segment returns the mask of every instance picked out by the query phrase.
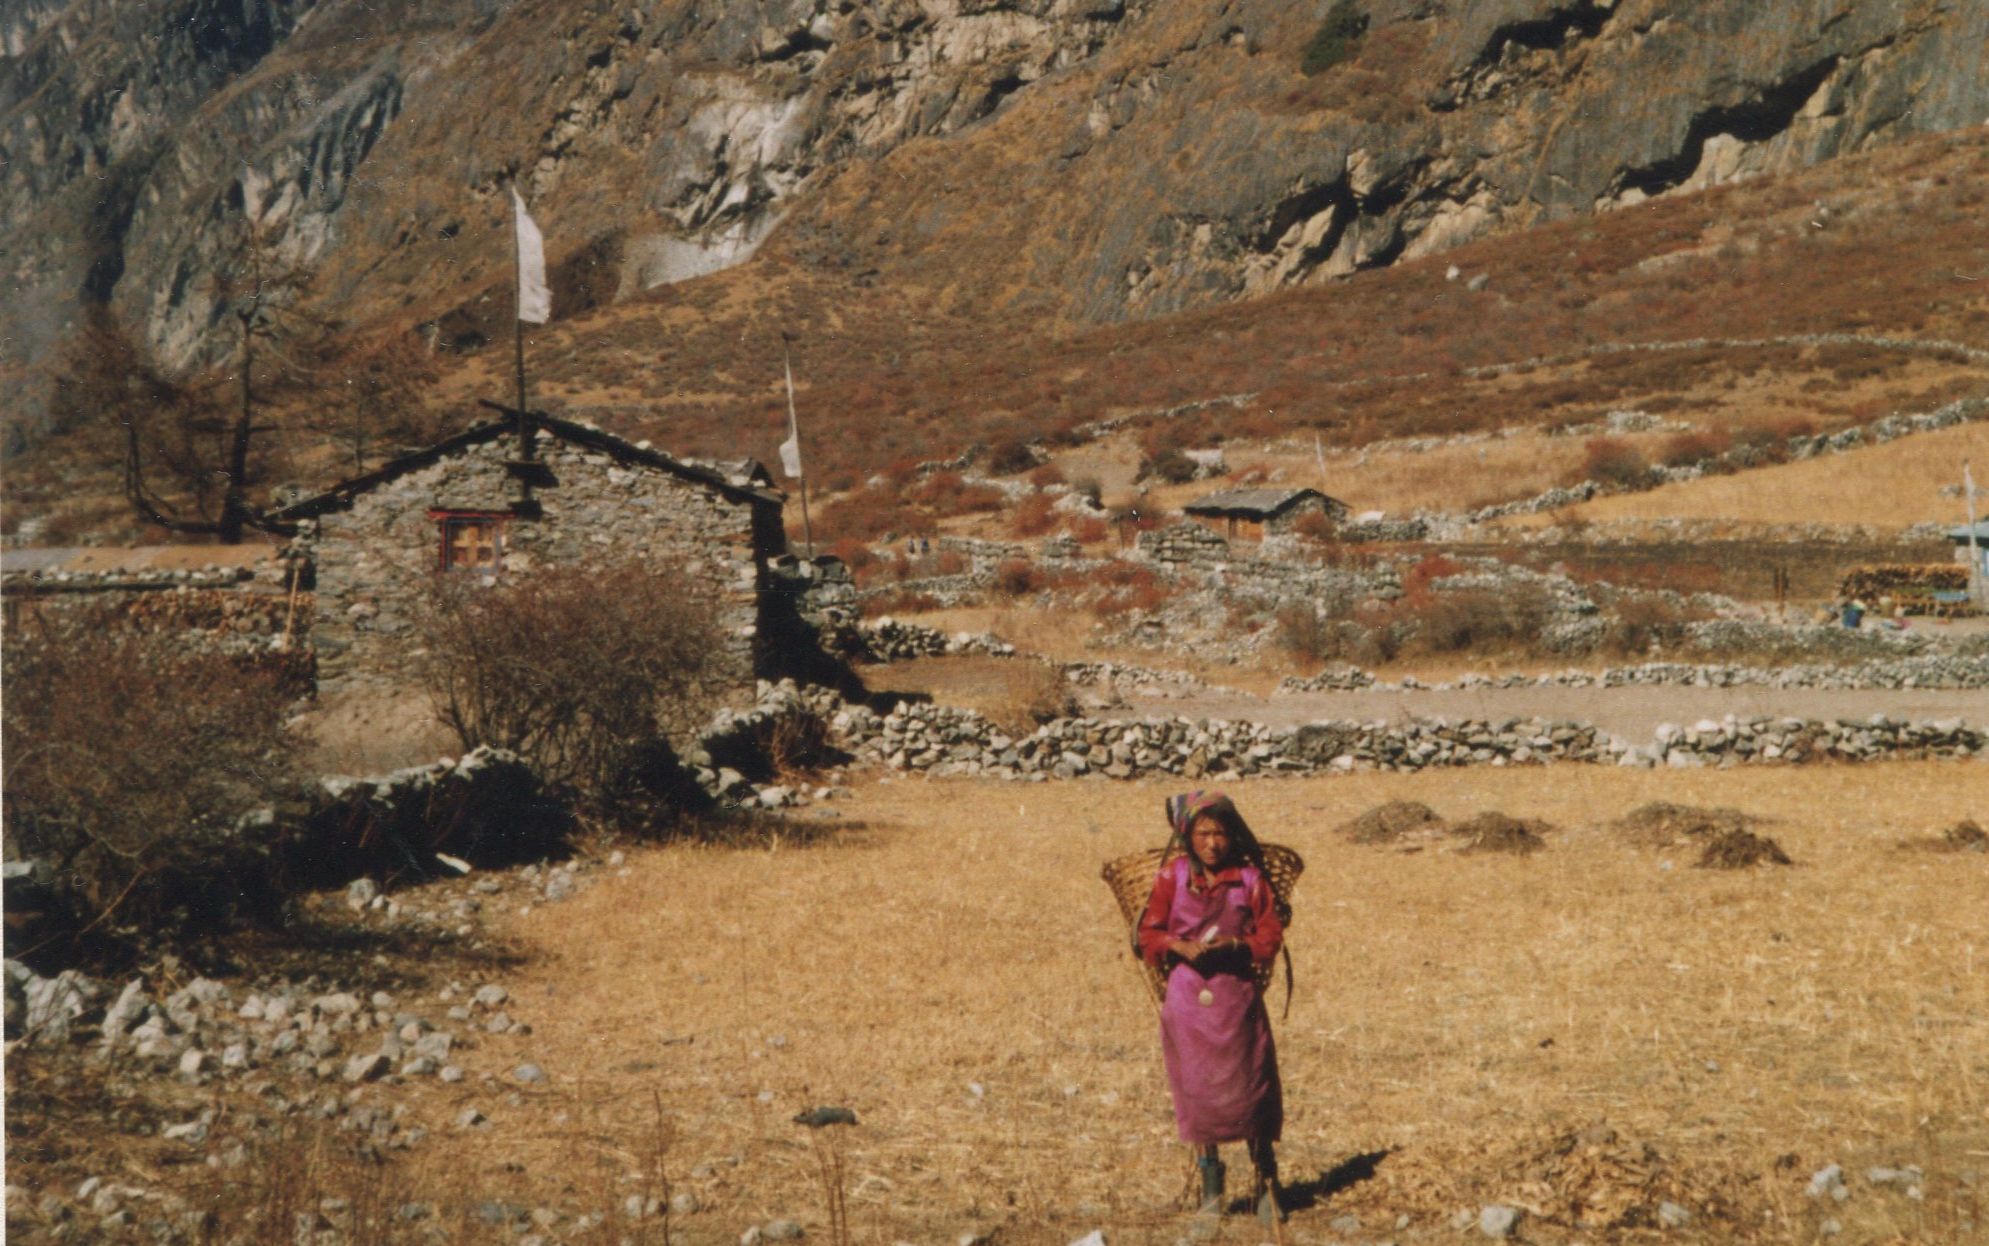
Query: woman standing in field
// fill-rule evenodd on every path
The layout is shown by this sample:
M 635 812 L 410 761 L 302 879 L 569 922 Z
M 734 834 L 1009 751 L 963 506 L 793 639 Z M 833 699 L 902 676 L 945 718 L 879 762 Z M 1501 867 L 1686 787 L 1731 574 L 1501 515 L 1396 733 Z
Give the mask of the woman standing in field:
M 1277 957 L 1288 917 L 1269 883 L 1258 843 L 1228 797 L 1216 791 L 1171 797 L 1166 805 L 1177 855 L 1161 867 L 1136 936 L 1142 957 L 1167 977 L 1160 1017 L 1163 1053 L 1180 1138 L 1197 1149 L 1203 1211 L 1221 1211 L 1225 1169 L 1218 1156 L 1218 1144 L 1245 1141 L 1256 1173 L 1257 1214 L 1268 1222 L 1278 1217 L 1275 1146 L 1282 1128 L 1282 1094 L 1274 1043 L 1256 969 Z

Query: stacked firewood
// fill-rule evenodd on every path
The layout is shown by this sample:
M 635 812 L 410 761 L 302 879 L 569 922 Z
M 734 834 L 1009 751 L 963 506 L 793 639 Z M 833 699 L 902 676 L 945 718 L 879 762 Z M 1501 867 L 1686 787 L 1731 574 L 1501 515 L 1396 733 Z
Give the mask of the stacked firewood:
M 1909 603 L 1916 599 L 1928 599 L 1938 592 L 1965 591 L 1968 587 L 1967 568 L 1959 564 L 1885 564 L 1858 566 L 1847 571 L 1840 581 L 1838 593 L 1844 599 L 1856 599 L 1871 603 L 1887 597 Z

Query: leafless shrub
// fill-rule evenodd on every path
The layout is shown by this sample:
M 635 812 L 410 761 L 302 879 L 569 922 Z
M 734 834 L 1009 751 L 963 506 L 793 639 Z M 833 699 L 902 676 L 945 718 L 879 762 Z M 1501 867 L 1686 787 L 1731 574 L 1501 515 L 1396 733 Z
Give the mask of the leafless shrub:
M 649 786 L 657 769 L 675 771 L 673 742 L 707 721 L 726 682 L 716 657 L 724 645 L 713 602 L 694 577 L 669 567 L 626 563 L 593 567 L 545 569 L 490 587 L 466 580 L 439 583 L 425 612 L 426 682 L 438 715 L 468 749 L 485 744 L 513 750 L 530 759 L 550 782 L 572 785 L 585 803 L 605 809 Z
M 5 833 L 10 854 L 47 861 L 74 916 L 150 926 L 169 915 L 222 917 L 262 895 L 249 875 L 260 877 L 255 850 L 235 829 L 241 815 L 272 800 L 289 774 L 293 750 L 282 723 L 291 698 L 280 672 L 250 667 L 228 656 L 194 651 L 171 635 L 116 626 L 108 611 L 32 619 L 10 636 L 4 652 Z

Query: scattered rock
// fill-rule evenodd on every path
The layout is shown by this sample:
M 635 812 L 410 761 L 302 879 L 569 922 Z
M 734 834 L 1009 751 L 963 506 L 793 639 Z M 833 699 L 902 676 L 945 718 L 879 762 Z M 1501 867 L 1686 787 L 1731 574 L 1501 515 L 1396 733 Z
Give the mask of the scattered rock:
M 379 885 L 370 877 L 362 877 L 353 880 L 345 889 L 345 902 L 348 908 L 358 911 L 367 908 L 380 894 Z
M 1516 1208 L 1500 1205 L 1488 1205 L 1481 1208 L 1476 1220 L 1479 1231 L 1485 1236 L 1496 1239 L 1503 1239 L 1510 1236 L 1518 1222 L 1520 1214 Z

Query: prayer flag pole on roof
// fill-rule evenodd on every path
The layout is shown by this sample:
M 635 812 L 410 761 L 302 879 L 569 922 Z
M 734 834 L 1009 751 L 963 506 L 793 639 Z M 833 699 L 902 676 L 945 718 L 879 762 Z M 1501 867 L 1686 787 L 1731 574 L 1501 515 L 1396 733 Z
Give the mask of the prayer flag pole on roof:
M 787 400 L 790 419 L 790 436 L 778 447 L 784 475 L 799 482 L 804 522 L 804 533 L 809 559 L 813 558 L 812 522 L 809 516 L 806 479 L 803 471 L 791 363 L 787 348 L 783 346 L 783 360 Z
M 525 371 L 523 326 L 527 323 L 544 325 L 550 318 L 551 298 L 546 276 L 543 235 L 530 215 L 514 181 L 511 190 L 514 207 L 515 241 L 514 251 L 517 292 L 517 313 L 514 330 L 517 395 L 517 427 L 520 458 L 531 458 L 533 449 L 527 410 L 528 394 Z
M 1963 491 L 1966 502 L 1967 528 L 1969 543 L 1969 588 L 1972 600 L 1978 606 L 1982 605 L 1985 597 L 1982 570 L 1982 561 L 1977 541 L 1976 528 L 1975 492 L 1969 460 L 1964 458 L 1963 469 Z

